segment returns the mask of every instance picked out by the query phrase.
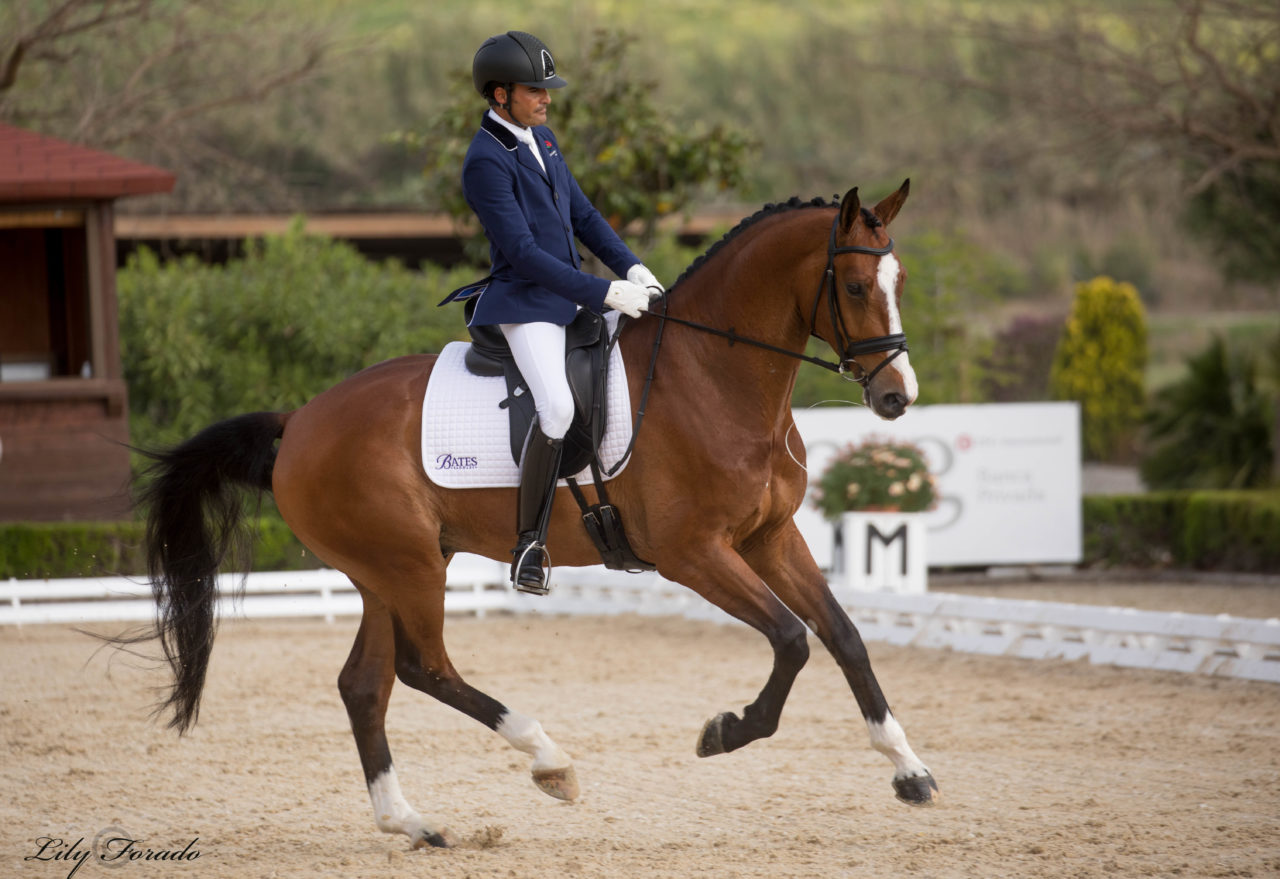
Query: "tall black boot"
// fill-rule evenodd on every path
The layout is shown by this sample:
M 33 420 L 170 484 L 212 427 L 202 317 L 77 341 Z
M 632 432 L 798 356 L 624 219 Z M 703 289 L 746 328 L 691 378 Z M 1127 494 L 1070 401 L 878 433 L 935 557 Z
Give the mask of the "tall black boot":
M 535 421 L 526 442 L 521 464 L 521 475 L 517 498 L 517 521 L 518 541 L 513 553 L 511 576 L 514 589 L 531 594 L 544 595 L 550 592 L 543 569 L 544 560 L 549 561 L 545 547 L 560 464 L 563 452 L 563 440 L 547 438 Z

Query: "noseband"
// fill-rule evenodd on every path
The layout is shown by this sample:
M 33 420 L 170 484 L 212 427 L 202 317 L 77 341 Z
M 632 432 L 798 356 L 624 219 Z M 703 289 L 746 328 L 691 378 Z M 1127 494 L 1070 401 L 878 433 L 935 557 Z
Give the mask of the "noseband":
M 814 300 L 810 321 L 810 335 L 816 335 L 816 318 L 825 285 L 828 292 L 827 300 L 837 343 L 835 349 L 841 358 L 834 370 L 840 373 L 847 372 L 846 365 L 850 363 L 858 368 L 859 374 L 853 378 L 865 389 L 879 372 L 895 358 L 908 350 L 905 333 L 896 333 L 854 341 L 845 334 L 839 295 L 836 289 L 834 262 L 836 255 L 854 253 L 882 256 L 890 254 L 895 246 L 891 236 L 887 245 L 879 248 L 853 245 L 837 247 L 836 243 L 839 218 L 837 213 L 829 235 L 827 265 Z M 858 356 L 886 351 L 893 352 L 868 372 L 855 360 Z M 884 291 L 887 297 L 894 295 L 894 291 Z

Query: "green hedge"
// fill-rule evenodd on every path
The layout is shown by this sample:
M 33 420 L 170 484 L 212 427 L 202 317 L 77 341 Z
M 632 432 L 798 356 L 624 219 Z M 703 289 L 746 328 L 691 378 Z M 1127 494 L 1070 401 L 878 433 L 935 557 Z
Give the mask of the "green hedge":
M 144 526 L 137 522 L 82 523 L 14 523 L 0 526 L 0 579 L 15 578 L 19 579 L 126 574 L 137 574 L 145 571 L 145 562 L 140 552 Z
M 1204 491 L 1085 497 L 1083 503 L 1084 564 L 1143 568 L 1166 567 L 1242 572 L 1280 572 L 1280 491 L 1250 492 Z M 136 575 L 145 572 L 142 523 L 131 522 L 0 524 L 0 579 L 28 579 L 83 576 Z M 253 555 L 256 570 L 296 570 L 323 567 L 323 563 L 306 550 L 278 516 L 259 517 Z
M 1083 510 L 1085 563 L 1137 567 L 1166 567 L 1243 572 L 1280 572 L 1280 491 L 1203 491 L 1195 492 L 1159 492 L 1141 495 L 1085 497 Z
M 89 576 L 145 575 L 146 564 L 143 546 L 145 526 L 137 521 L 118 522 L 56 523 L 22 523 L 0 524 L 0 579 L 32 579 Z M 254 567 L 258 570 L 298 570 L 322 567 L 322 563 L 301 544 L 281 519 L 271 516 L 263 516 L 258 519 L 253 550 Z

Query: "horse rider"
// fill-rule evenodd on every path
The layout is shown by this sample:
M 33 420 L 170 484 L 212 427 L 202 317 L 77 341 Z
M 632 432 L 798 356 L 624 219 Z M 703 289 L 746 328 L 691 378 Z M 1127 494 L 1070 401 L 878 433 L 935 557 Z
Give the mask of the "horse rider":
M 512 584 L 517 590 L 543 595 L 548 591 L 543 570 L 546 538 L 565 437 L 575 410 L 565 368 L 565 329 L 582 307 L 599 314 L 609 307 L 636 319 L 648 309 L 651 295 L 662 295 L 663 288 L 586 197 L 570 171 L 553 132 L 546 125 L 551 90 L 565 87 L 546 44 L 529 33 L 511 31 L 485 40 L 473 58 L 473 83 L 490 105 L 467 152 L 462 169 L 463 190 L 490 243 L 491 275 L 475 306 L 470 325 L 500 327 L 535 404 L 536 417 L 524 444 L 517 497 L 517 544 L 513 551 Z M 582 271 L 576 238 L 623 280 L 609 281 Z

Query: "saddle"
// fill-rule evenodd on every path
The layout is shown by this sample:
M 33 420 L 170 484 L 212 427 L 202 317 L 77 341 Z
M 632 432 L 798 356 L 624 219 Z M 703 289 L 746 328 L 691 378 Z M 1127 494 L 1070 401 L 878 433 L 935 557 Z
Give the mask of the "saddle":
M 566 372 L 575 406 L 574 419 L 565 437 L 563 458 L 557 475 L 562 478 L 579 473 L 594 460 L 607 426 L 607 392 L 609 341 L 608 323 L 602 317 L 584 309 L 566 329 Z M 473 375 L 504 378 L 508 396 L 500 405 L 508 411 L 512 458 L 518 465 L 524 442 L 536 415 L 534 401 L 511 353 L 501 329 L 496 326 L 467 326 L 473 343 L 464 358 L 464 365 Z M 468 299 L 464 311 L 469 322 L 473 312 L 475 300 Z

